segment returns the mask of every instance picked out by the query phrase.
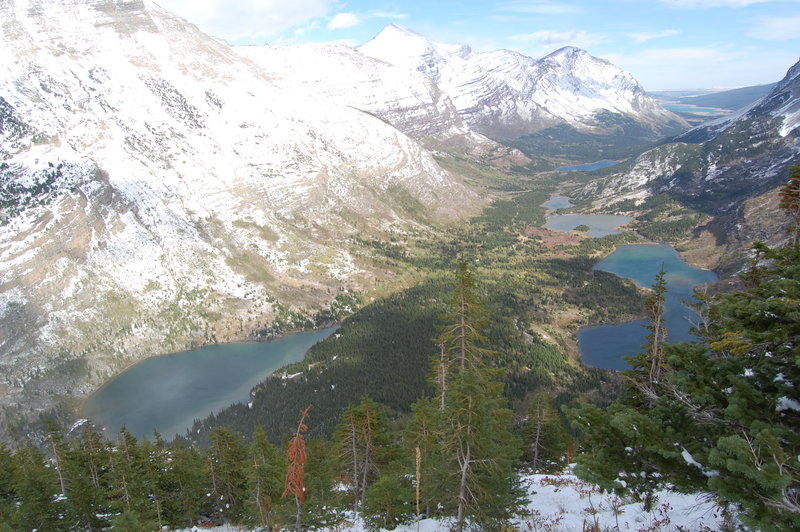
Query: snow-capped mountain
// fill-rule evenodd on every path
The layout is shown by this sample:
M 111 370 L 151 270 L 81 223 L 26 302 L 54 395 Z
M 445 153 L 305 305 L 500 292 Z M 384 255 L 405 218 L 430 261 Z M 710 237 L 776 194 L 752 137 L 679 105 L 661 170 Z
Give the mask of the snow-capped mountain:
M 7 404 L 24 388 L 46 381 L 47 392 L 84 393 L 91 383 L 141 357 L 205 342 L 243 337 L 300 307 L 321 308 L 341 290 L 370 284 L 376 273 L 350 246 L 350 236 L 421 226 L 426 222 L 468 216 L 479 202 L 477 195 L 444 170 L 418 142 L 376 116 L 323 97 L 308 97 L 308 92 L 218 42 L 149 1 L 64 0 L 57 2 L 11 0 L 0 3 L 0 207 L 0 402 Z M 442 117 L 451 111 L 442 97 L 431 105 Z M 431 127 L 459 132 L 457 118 Z M 420 90 L 431 103 L 436 88 L 419 83 Z
M 565 123 L 579 130 L 604 133 L 610 128 L 602 113 L 614 113 L 633 119 L 656 134 L 663 134 L 685 128 L 686 124 L 681 118 L 666 110 L 648 96 L 632 76 L 607 61 L 593 57 L 585 51 L 571 47 L 563 48 L 541 59 L 534 59 L 509 50 L 475 53 L 468 46 L 436 43 L 421 35 L 395 25 L 389 25 L 373 39 L 358 48 L 363 53 L 396 65 L 422 72 L 438 83 L 439 87 L 450 96 L 462 118 L 476 130 L 489 136 L 511 139 L 556 125 Z
M 418 72 L 397 67 L 360 53 L 354 48 L 339 44 L 309 44 L 289 46 L 242 46 L 234 48 L 237 52 L 251 60 L 273 76 L 277 84 L 285 83 L 291 86 L 304 88 L 308 94 L 338 101 L 346 105 L 377 115 L 408 135 L 418 139 L 433 137 L 445 139 L 471 133 L 458 114 L 449 97 L 443 93 L 432 79 Z M 313 68 L 297 68 L 298 65 L 313 65 Z
M 270 74 L 276 85 L 295 92 L 304 91 L 309 99 L 323 98 L 376 116 L 425 145 L 431 145 L 497 165 L 524 165 L 531 162 L 518 150 L 501 145 L 474 131 L 463 120 L 450 99 L 431 78 L 415 70 L 399 67 L 363 54 L 351 47 L 339 44 L 307 44 L 288 46 L 239 46 L 234 49 Z M 298 65 L 314 65 L 310 69 Z
M 744 199 L 761 194 L 781 184 L 785 180 L 787 167 L 796 162 L 800 151 L 800 61 L 790 68 L 785 77 L 766 96 L 744 109 L 724 118 L 703 124 L 677 137 L 675 141 L 645 152 L 629 166 L 614 174 L 608 180 L 594 182 L 584 190 L 584 196 L 594 198 L 600 203 L 607 203 L 626 197 L 643 197 L 649 194 L 666 191 L 695 207 L 713 214 L 734 211 Z

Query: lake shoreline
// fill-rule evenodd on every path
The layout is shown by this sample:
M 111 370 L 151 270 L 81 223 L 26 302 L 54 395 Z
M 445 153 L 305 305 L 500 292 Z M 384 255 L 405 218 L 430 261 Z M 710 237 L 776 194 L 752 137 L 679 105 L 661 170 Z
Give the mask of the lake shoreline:
M 299 328 L 286 331 L 266 339 L 248 339 L 209 343 L 182 350 L 178 350 L 146 357 L 132 361 L 124 366 L 120 371 L 103 380 L 102 384 L 81 399 L 76 409 L 77 414 L 79 419 L 87 419 L 105 431 L 112 428 L 86 414 L 86 406 L 108 387 L 114 381 L 130 371 L 138 365 L 148 361 L 164 358 L 179 354 L 203 349 L 235 344 L 267 344 L 284 339 L 296 334 L 321 332 L 327 329 L 341 327 L 342 322 L 330 322 L 313 329 Z M 280 367 L 269 373 L 268 377 L 280 369 Z
M 668 255 L 673 254 L 679 263 L 685 264 L 688 268 L 667 269 L 667 277 L 669 288 L 665 310 L 668 315 L 673 315 L 672 319 L 685 318 L 690 308 L 683 305 L 683 301 L 689 300 L 699 287 L 719 281 L 719 277 L 713 270 L 696 267 L 682 259 L 679 252 L 669 243 L 657 242 L 643 242 L 635 244 L 622 244 L 615 246 L 613 251 L 596 263 L 595 268 L 616 253 L 623 252 L 625 247 L 651 247 L 669 250 Z M 618 371 L 626 369 L 617 367 L 607 367 L 625 356 L 634 356 L 638 351 L 638 346 L 634 349 L 629 349 L 633 346 L 627 346 L 617 358 L 610 358 L 599 350 L 589 353 L 581 344 L 589 340 L 584 336 L 589 328 L 609 335 L 605 342 L 598 342 L 596 338 L 592 338 L 592 345 L 607 345 L 612 343 L 621 344 L 620 339 L 629 337 L 633 331 L 643 333 L 641 329 L 631 329 L 636 325 L 646 321 L 646 317 L 615 323 L 606 323 L 582 326 L 578 330 L 577 335 L 581 363 L 587 366 Z M 676 334 L 675 342 L 690 341 L 691 327 L 676 327 L 677 324 L 686 325 L 682 320 L 666 326 Z M 681 290 L 679 280 L 684 282 L 683 278 L 676 280 L 674 285 L 670 280 L 670 273 L 676 276 L 695 276 L 715 279 L 703 282 L 690 280 L 691 289 L 687 291 L 685 286 Z M 624 279 L 631 279 L 639 289 L 645 293 L 650 291 L 650 286 L 645 285 L 642 281 L 616 270 L 600 268 L 600 269 Z M 640 265 L 635 269 L 640 272 L 644 266 Z M 612 337 L 612 331 L 616 327 L 616 335 Z M 669 257 L 661 257 L 662 263 Z M 587 356 L 592 359 L 592 364 L 587 360 Z M 635 338 L 630 338 L 632 343 Z

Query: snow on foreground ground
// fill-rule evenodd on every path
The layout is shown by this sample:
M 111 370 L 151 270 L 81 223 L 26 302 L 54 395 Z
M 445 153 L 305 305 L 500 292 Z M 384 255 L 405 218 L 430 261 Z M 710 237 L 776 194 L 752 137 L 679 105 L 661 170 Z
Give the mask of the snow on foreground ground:
M 527 515 L 520 516 L 514 520 L 515 530 L 539 532 L 568 532 L 589 530 L 606 531 L 657 532 L 675 531 L 690 532 L 713 531 L 722 529 L 724 521 L 721 509 L 703 494 L 682 494 L 666 491 L 658 492 L 655 507 L 651 512 L 645 512 L 642 504 L 601 491 L 597 486 L 581 481 L 573 475 L 537 475 L 526 475 L 522 479 L 528 491 Z M 396 532 L 447 532 L 451 528 L 452 522 L 425 519 L 418 524 L 414 523 L 396 528 Z M 326 532 L 366 532 L 367 528 L 358 520 L 353 523 L 344 523 L 338 527 L 324 530 Z M 217 532 L 231 532 L 245 530 L 224 526 L 206 530 Z

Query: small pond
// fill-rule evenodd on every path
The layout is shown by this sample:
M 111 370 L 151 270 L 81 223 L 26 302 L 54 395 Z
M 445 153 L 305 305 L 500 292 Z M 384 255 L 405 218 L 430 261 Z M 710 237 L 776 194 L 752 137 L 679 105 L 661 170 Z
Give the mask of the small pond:
M 554 215 L 548 216 L 547 221 L 544 228 L 557 231 L 568 232 L 581 225 L 585 225 L 591 227 L 586 236 L 593 237 L 601 237 L 626 231 L 619 228 L 633 220 L 633 217 L 618 215 L 594 214 L 564 214 L 562 215 Z
M 613 166 L 619 163 L 619 161 L 607 160 L 601 160 L 595 162 L 561 167 L 556 169 L 556 171 L 568 172 L 579 171 L 591 171 L 609 167 Z

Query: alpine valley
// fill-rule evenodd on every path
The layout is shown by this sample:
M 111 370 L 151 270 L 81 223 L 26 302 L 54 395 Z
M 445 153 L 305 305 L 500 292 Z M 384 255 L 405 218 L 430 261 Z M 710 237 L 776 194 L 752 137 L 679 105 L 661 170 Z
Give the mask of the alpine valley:
M 545 231 L 543 201 L 557 191 L 569 193 L 581 210 L 632 215 L 649 238 L 677 243 L 691 261 L 730 275 L 742 269 L 750 240 L 780 238 L 783 220 L 777 208 L 777 190 L 800 153 L 800 64 L 765 97 L 726 117 L 694 128 L 651 98 L 630 74 L 575 47 L 562 48 L 539 60 L 506 50 L 475 53 L 468 46 L 436 43 L 394 24 L 358 48 L 335 44 L 229 47 L 148 0 L 7 0 L 0 3 L 0 406 L 0 438 L 56 408 L 71 420 L 80 401 L 126 367 L 145 358 L 208 344 L 265 339 L 296 330 L 332 324 L 355 312 L 354 320 L 392 319 L 367 303 L 401 306 L 413 296 L 432 303 L 425 316 L 436 319 L 442 292 L 427 291 L 461 249 L 506 250 L 521 270 L 528 253 L 542 256 L 534 279 L 545 287 L 507 305 L 521 309 L 512 329 L 522 345 L 541 343 L 577 383 L 589 378 L 577 360 L 575 334 L 580 325 L 641 314 L 640 295 L 629 283 L 590 270 L 596 259 L 633 234 L 597 239 Z M 579 175 L 551 171 L 560 166 L 606 158 L 626 160 L 613 168 Z M 619 309 L 589 289 L 582 295 L 575 287 L 596 282 L 620 295 Z M 607 375 L 580 390 L 589 396 L 617 383 Z M 653 227 L 681 228 L 679 235 L 660 238 Z M 529 366 L 511 357 L 506 362 L 524 376 Z M 514 270 L 502 282 L 512 284 L 524 274 Z M 411 395 L 393 407 L 402 411 L 416 397 Z M 520 376 L 521 402 L 531 389 Z M 580 275 L 557 273 L 568 266 L 580 269 Z

